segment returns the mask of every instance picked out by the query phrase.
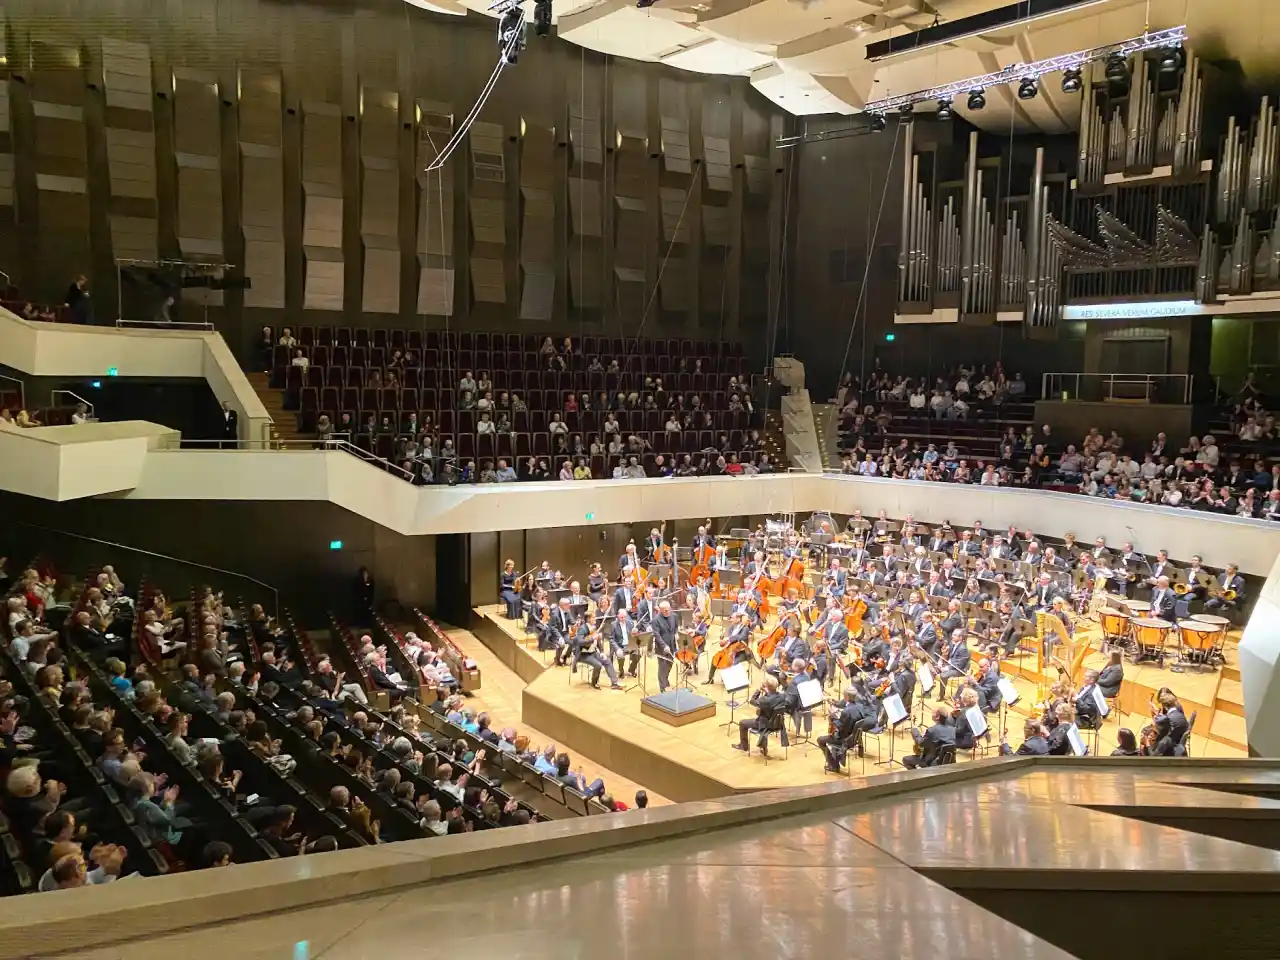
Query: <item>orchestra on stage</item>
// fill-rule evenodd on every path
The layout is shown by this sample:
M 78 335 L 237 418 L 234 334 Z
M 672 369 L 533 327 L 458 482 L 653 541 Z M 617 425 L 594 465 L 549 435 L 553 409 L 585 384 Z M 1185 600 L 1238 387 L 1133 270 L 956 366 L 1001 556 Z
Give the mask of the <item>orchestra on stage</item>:
M 589 667 L 591 687 L 599 688 L 602 672 L 613 691 L 646 684 L 650 661 L 655 665 L 657 691 L 722 683 L 731 693 L 755 676 L 736 748 L 768 755 L 771 736 L 785 750 L 793 738 L 810 739 L 815 711 L 829 723 L 817 742 L 828 770 L 839 773 L 849 754 L 863 756 L 865 737 L 889 736 L 890 761 L 909 768 L 953 762 L 957 751 L 1066 755 L 1096 752 L 1099 722 L 1115 706 L 1126 661 L 1202 671 L 1220 667 L 1228 628 L 1241 622 L 1247 587 L 1236 566 L 1210 571 L 1197 556 L 1178 568 L 1161 549 L 1149 558 L 1128 542 L 1112 548 L 1102 536 L 1083 546 L 1069 533 L 1060 545 L 1048 545 L 1029 530 L 988 531 L 979 521 L 963 529 L 855 514 L 841 525 L 829 514 L 814 514 L 798 525 L 792 516 L 773 517 L 753 529 L 716 530 L 709 519 L 687 544 L 667 540 L 665 523 L 627 545 L 612 570 L 594 562 L 583 580 L 568 578 L 545 561 L 521 574 L 508 559 L 499 586 L 508 619 L 519 620 L 556 666 Z M 1008 701 L 1017 695 L 1000 665 L 1030 654 L 1045 681 L 1019 747 L 1008 744 Z M 1178 705 L 1162 704 L 1140 739 L 1122 729 L 1117 753 L 1181 755 L 1188 727 Z M 1108 663 L 1099 670 L 1085 669 L 1083 661 L 1093 648 L 1078 632 L 1096 623 Z M 909 729 L 915 750 L 902 758 L 893 757 L 893 732 L 901 725 Z M 927 714 L 926 696 L 937 705 Z

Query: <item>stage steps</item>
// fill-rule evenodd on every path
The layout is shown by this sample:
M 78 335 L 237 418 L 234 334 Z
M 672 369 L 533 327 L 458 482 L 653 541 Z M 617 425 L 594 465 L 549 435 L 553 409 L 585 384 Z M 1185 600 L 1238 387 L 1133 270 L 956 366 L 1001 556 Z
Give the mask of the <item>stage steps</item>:
M 1247 735 L 1245 719 L 1242 715 L 1237 715 L 1220 709 L 1215 711 L 1209 732 L 1209 739 L 1242 750 L 1247 750 Z
M 288 441 L 293 440 L 314 439 L 300 434 L 297 429 L 297 412 L 285 410 L 284 391 L 270 387 L 268 374 L 260 372 L 250 372 L 245 375 L 259 397 L 273 421 L 272 428 L 273 439 Z
M 1243 690 L 1239 679 L 1228 679 L 1224 676 L 1220 681 L 1214 706 L 1216 712 L 1225 712 L 1240 717 L 1244 717 Z

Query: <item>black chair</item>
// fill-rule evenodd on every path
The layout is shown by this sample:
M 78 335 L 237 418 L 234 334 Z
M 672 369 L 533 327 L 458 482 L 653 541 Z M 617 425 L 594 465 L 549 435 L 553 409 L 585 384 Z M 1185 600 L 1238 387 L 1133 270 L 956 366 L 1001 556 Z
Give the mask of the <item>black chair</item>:
M 934 764 L 934 766 L 941 766 L 956 763 L 956 747 L 952 744 L 946 744 L 939 748 Z
M 1182 737 L 1179 744 L 1183 750 L 1183 756 L 1190 757 L 1190 745 L 1191 735 L 1198 715 L 1198 711 L 1194 711 L 1188 719 L 1188 726 L 1186 731 Z

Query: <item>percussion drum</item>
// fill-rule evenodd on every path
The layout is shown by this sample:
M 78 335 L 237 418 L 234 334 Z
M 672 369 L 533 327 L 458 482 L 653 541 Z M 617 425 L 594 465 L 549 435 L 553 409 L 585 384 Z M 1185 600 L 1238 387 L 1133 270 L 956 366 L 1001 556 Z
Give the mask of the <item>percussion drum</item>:
M 1206 654 L 1212 651 L 1215 645 L 1218 629 L 1215 625 L 1194 620 L 1182 620 L 1177 623 L 1180 633 L 1182 646 L 1184 651 L 1200 654 Z
M 1142 617 L 1150 613 L 1152 608 L 1150 602 L 1131 600 L 1124 600 L 1123 605 L 1133 617 Z
M 1161 658 L 1162 654 L 1169 633 L 1174 625 L 1168 621 L 1157 618 L 1136 618 L 1131 623 L 1134 639 L 1140 656 Z
M 1202 623 L 1209 624 L 1224 630 L 1229 626 L 1231 621 L 1225 617 L 1208 614 L 1195 614 L 1189 619 Z
M 1128 635 L 1131 618 L 1129 614 L 1110 607 L 1101 607 L 1098 612 L 1104 637 L 1108 639 L 1123 639 Z

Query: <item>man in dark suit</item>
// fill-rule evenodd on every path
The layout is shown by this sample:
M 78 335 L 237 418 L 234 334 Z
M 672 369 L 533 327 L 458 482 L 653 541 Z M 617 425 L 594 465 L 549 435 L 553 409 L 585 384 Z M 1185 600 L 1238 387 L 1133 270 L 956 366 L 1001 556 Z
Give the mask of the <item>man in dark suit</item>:
M 1000 673 L 998 661 L 984 658 L 979 663 L 979 673 L 977 685 L 984 713 L 994 713 L 998 711 L 1002 703 L 1002 694 L 999 688 Z
M 939 698 L 946 699 L 946 693 L 947 681 L 952 678 L 963 677 L 968 671 L 971 660 L 971 654 L 967 646 L 965 631 L 962 627 L 951 630 L 947 647 L 941 663 L 941 668 L 939 676 Z
M 634 591 L 631 581 L 623 579 L 615 591 L 612 606 L 612 612 L 616 614 L 620 610 L 624 609 L 630 612 L 634 595 Z
M 499 734 L 490 728 L 491 721 L 488 713 L 483 712 L 478 715 L 476 720 L 478 728 L 476 736 L 480 739 L 494 746 L 496 750 L 500 740 Z
M 1083 684 L 1075 696 L 1074 703 L 1076 722 L 1078 728 L 1084 730 L 1092 730 L 1101 725 L 1103 719 L 1094 695 L 1094 691 L 1099 689 L 1097 685 L 1098 671 L 1090 669 L 1085 671 Z
M 929 574 L 929 582 L 925 591 L 926 596 L 950 597 L 952 594 L 951 586 L 943 580 L 940 572 L 934 571 Z
M 367 672 L 375 689 L 385 691 L 393 701 L 400 699 L 407 693 L 407 687 L 392 680 L 379 664 L 376 653 L 369 653 L 366 657 L 365 663 Z
M 942 705 L 933 712 L 933 725 L 922 734 L 913 728 L 912 735 L 920 750 L 919 754 L 904 757 L 903 764 L 907 769 L 936 766 L 945 746 L 955 747 L 955 728 L 949 707 Z
M 948 604 L 947 615 L 938 625 L 939 632 L 944 636 L 949 637 L 957 630 L 963 630 L 966 626 L 966 618 L 961 609 L 960 600 L 952 599 Z
M 1043 611 L 1051 608 L 1053 600 L 1061 595 L 1057 587 L 1053 584 L 1051 576 L 1047 573 L 1042 573 L 1038 578 L 1032 596 L 1032 602 L 1035 609 Z
M 222 401 L 222 448 L 236 449 L 238 441 L 238 413 L 231 408 L 229 401 Z
M 678 617 L 672 611 L 670 602 L 664 599 L 658 604 L 657 613 L 653 616 L 651 624 L 654 638 L 654 647 L 658 660 L 657 672 L 658 676 L 659 692 L 665 692 L 670 684 L 670 674 L 677 647 Z
M 574 626 L 574 620 L 569 597 L 561 597 L 558 604 L 550 613 L 550 617 L 544 637 L 543 648 L 553 648 L 555 652 L 554 664 L 558 666 L 565 665 L 572 652 L 570 641 Z
M 599 647 L 603 637 L 598 633 L 593 637 L 592 633 L 585 623 L 581 623 L 574 636 L 572 670 L 576 670 L 578 663 L 587 663 L 592 669 L 591 686 L 598 688 L 600 674 L 603 669 L 609 677 L 611 688 L 617 690 L 621 689 L 609 652 Z
M 861 734 L 875 727 L 877 709 L 876 704 L 852 686 L 844 691 L 844 700 L 838 718 L 834 736 L 820 736 L 817 742 L 827 762 L 827 770 L 838 774 L 847 752 L 852 747 L 860 757 L 863 753 Z
M 608 621 L 604 626 L 604 637 L 608 644 L 613 657 L 617 662 L 619 674 L 626 673 L 635 678 L 641 653 L 637 650 L 627 654 L 627 648 L 637 628 L 630 618 L 627 610 L 618 610 L 614 619 Z
M 1049 752 L 1049 745 L 1044 735 L 1040 720 L 1029 719 L 1024 722 L 1024 741 L 1015 752 L 1009 745 L 1006 740 L 1002 739 L 1000 750 L 1001 755 L 1036 756 L 1046 756 Z
M 1225 571 L 1214 578 L 1210 591 L 1215 594 L 1205 602 L 1205 609 L 1218 613 L 1237 610 L 1241 608 L 1244 602 L 1245 582 L 1243 577 L 1239 575 L 1238 568 L 1234 563 L 1226 567 Z M 1232 599 L 1228 599 L 1222 595 L 1228 591 L 1233 591 L 1235 595 Z
M 1157 579 L 1151 595 L 1151 617 L 1172 621 L 1174 612 L 1174 608 L 1177 597 L 1170 585 L 1169 577 L 1160 575 Z
M 788 743 L 785 720 L 788 698 L 786 694 L 780 691 L 777 677 L 766 674 L 762 686 L 751 699 L 751 704 L 757 708 L 757 718 L 739 721 L 740 742 L 732 746 L 744 752 L 749 752 L 748 737 L 751 732 L 759 733 L 758 746 L 761 753 L 767 756 L 767 734 L 775 729 L 780 731 L 782 745 L 786 747 Z

